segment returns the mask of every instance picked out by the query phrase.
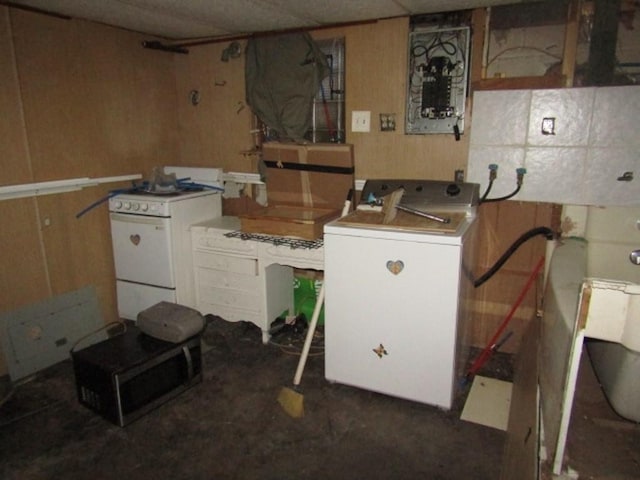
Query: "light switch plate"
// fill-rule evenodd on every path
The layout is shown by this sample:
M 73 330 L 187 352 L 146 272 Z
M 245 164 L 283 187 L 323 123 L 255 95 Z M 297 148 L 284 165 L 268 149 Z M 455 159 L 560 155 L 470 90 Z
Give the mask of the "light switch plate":
M 370 132 L 371 126 L 371 111 L 352 111 L 352 123 L 351 132 Z

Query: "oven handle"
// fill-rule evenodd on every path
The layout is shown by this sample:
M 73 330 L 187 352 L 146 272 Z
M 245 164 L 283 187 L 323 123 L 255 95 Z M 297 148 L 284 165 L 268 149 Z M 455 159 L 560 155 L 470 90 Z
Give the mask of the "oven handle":
M 186 345 L 182 347 L 183 354 L 184 354 L 187 365 L 187 377 L 189 381 L 191 381 L 194 375 L 193 363 L 190 351 L 188 345 L 187 347 Z
M 161 225 L 165 223 L 168 219 L 168 217 L 150 217 L 141 215 L 137 215 L 116 213 L 110 213 L 110 217 L 111 221 L 115 221 L 119 222 L 136 224 Z

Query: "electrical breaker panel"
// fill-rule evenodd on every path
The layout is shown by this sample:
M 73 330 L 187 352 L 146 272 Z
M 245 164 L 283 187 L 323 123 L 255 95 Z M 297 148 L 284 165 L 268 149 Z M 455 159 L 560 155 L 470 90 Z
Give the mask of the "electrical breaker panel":
M 405 133 L 410 134 L 449 134 L 460 135 L 464 130 L 464 118 L 468 73 L 470 27 L 457 27 L 444 29 L 416 29 L 410 33 L 409 42 L 408 83 Z

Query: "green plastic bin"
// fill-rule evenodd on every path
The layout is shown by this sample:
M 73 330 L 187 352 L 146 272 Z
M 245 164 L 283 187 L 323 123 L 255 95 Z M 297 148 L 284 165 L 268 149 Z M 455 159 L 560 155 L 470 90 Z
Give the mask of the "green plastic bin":
M 294 279 L 294 283 L 293 287 L 294 291 L 294 306 L 296 315 L 302 313 L 304 314 L 309 323 L 311 320 L 316 303 L 317 297 L 322 285 L 323 280 L 300 277 L 295 276 Z M 319 315 L 317 325 L 324 325 L 324 305 L 323 305 Z

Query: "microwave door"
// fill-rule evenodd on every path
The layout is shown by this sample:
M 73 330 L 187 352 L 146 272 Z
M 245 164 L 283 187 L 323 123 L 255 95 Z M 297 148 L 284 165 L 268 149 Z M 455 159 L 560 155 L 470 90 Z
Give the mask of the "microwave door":
M 122 374 L 117 374 L 115 379 L 119 421 L 121 427 L 136 419 L 199 382 L 202 377 L 200 361 L 196 362 L 195 358 L 200 358 L 200 337 L 194 337 L 185 344 L 178 345 L 173 349 L 145 363 Z

